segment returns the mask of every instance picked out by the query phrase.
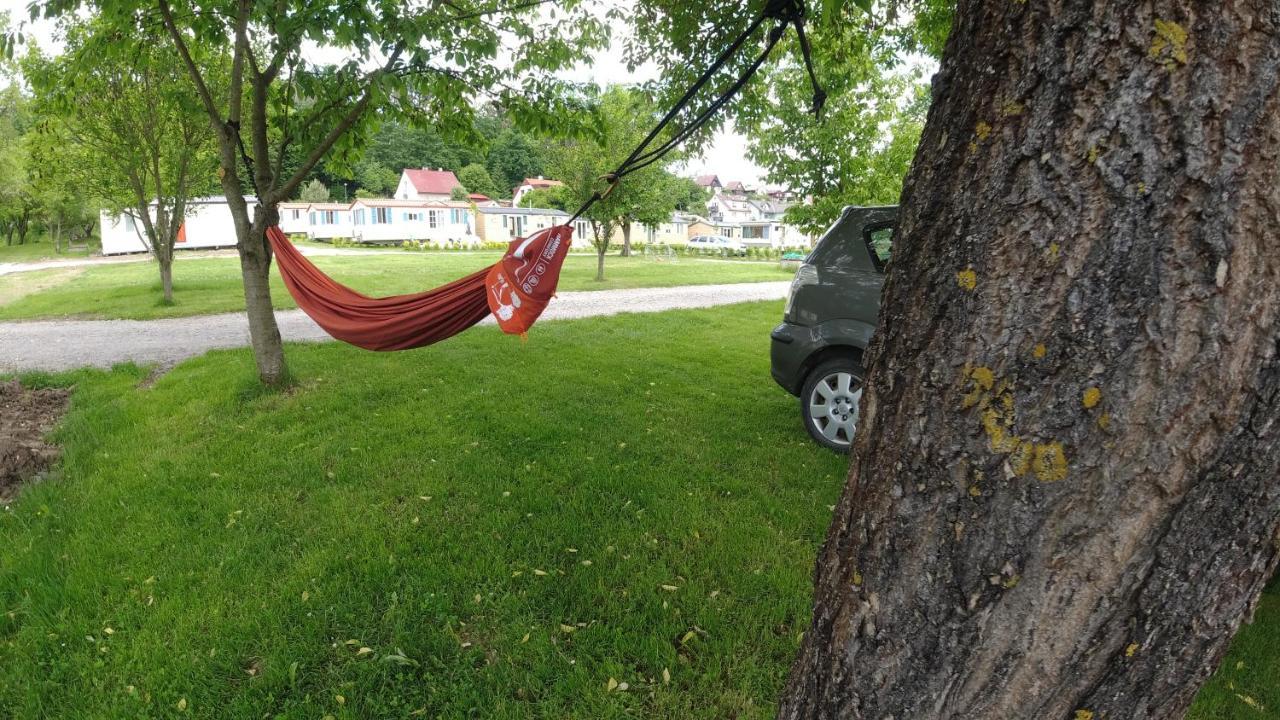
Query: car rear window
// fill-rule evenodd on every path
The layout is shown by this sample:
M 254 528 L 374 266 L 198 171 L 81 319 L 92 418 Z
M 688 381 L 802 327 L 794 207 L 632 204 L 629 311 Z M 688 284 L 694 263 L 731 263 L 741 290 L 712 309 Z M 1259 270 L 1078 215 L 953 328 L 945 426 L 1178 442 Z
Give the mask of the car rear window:
M 894 228 L 892 224 L 886 223 L 867 227 L 864 231 L 864 239 L 869 250 L 877 271 L 883 273 L 891 257 L 892 243 Z

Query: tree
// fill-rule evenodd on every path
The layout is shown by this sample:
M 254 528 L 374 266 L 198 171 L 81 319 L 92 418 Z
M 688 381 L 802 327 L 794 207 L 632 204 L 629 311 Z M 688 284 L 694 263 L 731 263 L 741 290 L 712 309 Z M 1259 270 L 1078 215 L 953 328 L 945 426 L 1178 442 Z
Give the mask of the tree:
M 766 179 L 812 201 L 790 206 L 785 219 L 808 235 L 816 236 L 829 226 L 846 206 L 896 203 L 920 134 L 928 106 L 927 88 L 918 83 L 914 73 L 901 70 L 902 28 L 892 23 L 875 24 L 869 30 L 866 23 L 848 22 L 824 24 L 812 31 L 812 47 L 821 85 L 828 94 L 821 123 L 813 121 L 812 86 L 803 62 L 789 52 L 765 71 L 763 79 L 745 89 L 746 98 L 735 121 L 749 139 L 748 156 L 767 170 Z
M 692 178 L 682 177 L 674 177 L 671 182 L 671 191 L 675 209 L 685 213 L 705 217 L 707 213 L 706 203 L 710 199 L 708 190 L 697 184 Z
M 314 179 L 305 184 L 302 188 L 299 194 L 299 199 L 304 202 L 313 203 L 320 203 L 327 202 L 330 198 L 330 191 L 320 180 Z
M 545 174 L 545 160 L 538 146 L 528 137 L 514 129 L 508 128 L 503 131 L 490 145 L 486 164 L 490 175 L 496 185 L 497 197 L 510 198 L 514 189 L 528 177 L 536 177 Z
M 479 163 L 472 163 L 462 168 L 457 175 L 459 181 L 468 191 L 483 194 L 491 198 L 497 197 L 498 191 L 487 169 Z
M 25 243 L 31 220 L 36 208 L 28 174 L 30 141 L 26 139 L 31 123 L 29 101 L 22 93 L 18 83 L 11 78 L 9 83 L 0 91 L 0 232 L 4 232 L 6 245 Z M 8 16 L 0 13 L 0 28 Z M 10 75 L 7 67 L 0 66 L 3 75 Z
M 393 195 L 399 183 L 399 173 L 365 156 L 357 165 L 355 174 L 359 188 L 356 195 L 364 197 L 389 197 Z M 328 194 L 327 187 L 325 193 L 327 200 Z
M 388 119 L 426 119 L 442 131 L 459 132 L 473 125 L 475 96 L 487 94 L 518 122 L 539 130 L 573 125 L 581 109 L 553 74 L 605 40 L 604 24 L 577 3 L 565 2 L 553 22 L 540 18 L 540 3 L 493 4 L 480 0 L 422 4 L 381 3 L 371 6 L 358 0 L 316 3 L 305 0 L 196 0 L 175 11 L 168 0 L 36 0 L 35 7 L 45 15 L 73 16 L 83 5 L 96 9 L 103 21 L 120 34 L 135 35 L 139 26 L 162 26 L 183 62 L 216 136 L 222 188 L 234 219 L 251 343 L 260 380 L 269 387 L 284 384 L 288 373 L 270 295 L 269 271 L 272 258 L 265 231 L 278 223 L 278 204 L 294 195 L 323 159 L 329 172 L 348 174 L 373 130 Z M 202 51 L 227 47 L 231 55 L 225 84 L 214 84 L 199 61 Z M 304 42 L 324 47 L 322 57 L 343 57 L 336 61 L 316 61 L 317 53 L 303 52 Z
M 1280 190 L 1274 181 L 1280 134 L 1276 7 L 1268 0 L 1228 4 L 1079 2 L 1055 4 L 961 1 L 934 87 L 937 91 L 906 186 L 875 339 L 864 361 L 868 371 L 847 483 L 817 563 L 814 614 L 782 700 L 780 718 L 1180 718 L 1277 566 L 1280 523 Z
M 450 199 L 454 201 L 469 201 L 469 193 L 466 187 L 461 185 L 456 185 L 450 191 Z
M 600 131 L 598 135 L 565 140 L 550 150 L 549 166 L 564 183 L 564 199 L 575 211 L 599 188 L 601 176 L 613 171 L 644 138 L 655 122 L 652 104 L 638 91 L 613 85 L 602 94 L 600 105 Z M 605 198 L 593 204 L 582 216 L 591 221 L 592 233 L 591 241 L 597 252 L 597 281 L 604 281 L 605 257 L 615 232 L 621 230 L 624 237 L 623 255 L 630 255 L 630 230 L 633 223 L 654 223 L 666 220 L 675 206 L 671 176 L 663 167 L 676 159 L 668 155 L 663 160 L 626 176 Z
M 576 211 L 576 206 L 570 207 L 572 201 L 565 185 L 554 185 L 546 187 L 535 188 L 523 194 L 519 203 L 519 207 L 534 208 L 555 209 L 570 212 Z
M 172 267 L 175 245 L 187 213 L 188 202 L 200 185 L 200 179 L 213 177 L 212 136 L 207 119 L 198 106 L 177 55 L 158 37 L 143 37 L 121 49 L 124 40 L 92 20 L 67 24 L 65 54 L 50 60 L 33 50 L 23 62 L 24 71 L 36 92 L 36 107 L 46 132 L 29 136 L 58 144 L 60 138 L 71 141 L 75 149 L 46 147 L 46 156 L 74 152 L 74 157 L 51 168 L 46 160 L 32 163 L 46 175 L 49 200 L 55 204 L 67 178 L 73 178 L 80 191 L 98 194 L 109 210 L 132 216 L 140 238 L 158 263 L 164 304 L 173 303 Z M 106 52 L 106 45 L 117 46 L 115 52 Z

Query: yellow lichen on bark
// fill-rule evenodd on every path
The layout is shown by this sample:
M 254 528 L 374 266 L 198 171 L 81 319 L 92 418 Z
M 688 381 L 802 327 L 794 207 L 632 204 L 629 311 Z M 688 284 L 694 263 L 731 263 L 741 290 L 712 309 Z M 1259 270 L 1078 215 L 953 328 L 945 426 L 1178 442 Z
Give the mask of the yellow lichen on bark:
M 1095 714 L 1091 711 L 1086 709 L 1076 709 L 1074 720 L 1093 720 Z
M 1032 461 L 1032 468 L 1037 478 L 1043 482 L 1055 482 L 1065 479 L 1067 472 L 1067 460 L 1061 443 L 1055 441 L 1036 445 Z
M 1148 56 L 1152 59 L 1162 63 L 1168 71 L 1176 70 L 1178 64 L 1186 65 L 1188 61 L 1186 46 L 1188 38 L 1188 32 L 1176 22 L 1157 18 L 1154 23 L 1154 33 Z
M 971 291 L 975 289 L 977 280 L 976 272 L 971 268 L 967 268 L 956 273 L 956 280 L 959 287 L 966 291 Z
M 975 126 L 975 134 L 977 137 L 979 142 L 984 141 L 988 138 L 992 130 L 992 126 L 984 121 L 979 121 Z
M 1045 344 L 1041 343 L 1035 345 L 1033 349 L 1032 354 L 1035 359 L 1043 359 L 1047 353 L 1047 349 Z
M 1101 399 L 1102 393 L 1098 387 L 1089 387 L 1082 392 L 1082 404 L 1085 409 L 1091 409 L 1097 406 Z
M 990 452 L 1007 456 L 1007 470 L 1019 478 L 1032 471 L 1041 482 L 1055 482 L 1066 478 L 1068 465 L 1063 444 L 1056 441 L 1037 443 L 1024 439 L 1014 432 L 1016 417 L 1015 400 L 1009 380 L 997 379 L 993 371 L 986 366 L 966 367 L 965 376 L 973 386 L 961 398 L 962 409 L 978 408 L 980 425 L 987 439 Z M 981 493 L 976 484 L 970 486 L 970 494 L 976 497 Z

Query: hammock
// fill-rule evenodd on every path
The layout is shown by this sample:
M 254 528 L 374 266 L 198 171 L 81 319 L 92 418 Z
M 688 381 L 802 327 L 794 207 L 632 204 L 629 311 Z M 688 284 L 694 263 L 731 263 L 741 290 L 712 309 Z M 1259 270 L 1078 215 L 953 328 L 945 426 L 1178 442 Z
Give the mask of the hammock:
M 814 89 L 813 112 L 818 119 L 827 96 L 818 83 L 803 26 L 804 7 L 802 0 L 767 0 L 760 14 L 712 63 L 616 170 L 601 177 L 608 189 L 595 191 L 566 224 L 546 229 L 526 239 L 515 238 L 499 263 L 427 292 L 380 298 L 369 297 L 333 281 L 305 258 L 277 226 L 266 231 L 285 284 L 300 308 L 333 337 L 369 350 L 388 351 L 421 347 L 452 337 L 482 320 L 491 311 L 504 332 L 524 335 L 552 299 L 571 239 L 573 223 L 596 202 L 604 200 L 624 177 L 654 163 L 698 130 L 739 91 L 764 62 L 788 26 L 794 25 L 805 66 Z M 763 50 L 719 96 L 653 149 L 662 132 L 729 60 L 769 19 L 778 22 L 768 33 Z
M 502 259 L 497 263 L 445 285 L 424 292 L 380 298 L 369 297 L 339 283 L 322 272 L 295 247 L 277 226 L 266 230 L 282 279 L 300 308 L 332 337 L 369 350 L 382 351 L 403 350 L 420 347 L 452 337 L 481 321 L 492 312 L 503 332 L 523 335 L 541 314 L 554 294 L 560 271 L 571 241 L 572 227 L 561 225 L 512 241 Z

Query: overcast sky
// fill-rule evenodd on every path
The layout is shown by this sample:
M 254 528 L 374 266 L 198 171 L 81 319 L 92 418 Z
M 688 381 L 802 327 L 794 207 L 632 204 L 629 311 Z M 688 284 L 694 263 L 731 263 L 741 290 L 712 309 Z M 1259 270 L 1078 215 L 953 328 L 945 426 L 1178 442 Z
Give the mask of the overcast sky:
M 760 184 L 763 178 L 763 170 L 746 158 L 746 138 L 734 130 L 730 124 L 716 133 L 712 142 L 702 156 L 691 159 L 682 172 L 689 175 L 717 174 L 723 182 L 738 180 L 750 185 Z M 588 62 L 581 63 L 571 71 L 562 74 L 568 79 L 583 82 L 592 82 L 602 86 L 612 83 L 628 84 L 654 79 L 658 71 L 652 66 L 643 66 L 633 73 L 628 71 L 622 59 L 620 38 L 615 37 L 614 45 L 609 51 L 599 53 Z M 28 24 L 24 29 L 46 52 L 55 52 L 59 49 L 52 36 L 53 24 L 45 20 L 32 25 Z M 26 20 L 28 0 L 0 0 L 0 11 L 7 11 L 13 21 Z

